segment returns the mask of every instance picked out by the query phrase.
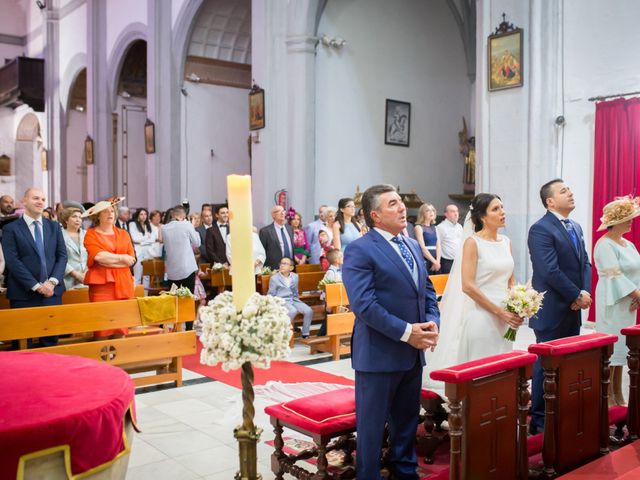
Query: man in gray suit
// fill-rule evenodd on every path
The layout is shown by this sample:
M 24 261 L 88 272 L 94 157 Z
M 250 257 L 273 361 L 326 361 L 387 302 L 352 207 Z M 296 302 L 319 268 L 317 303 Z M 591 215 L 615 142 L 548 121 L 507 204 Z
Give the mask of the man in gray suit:
M 285 209 L 281 206 L 277 205 L 272 208 L 271 213 L 273 219 L 273 223 L 262 228 L 259 233 L 260 240 L 264 247 L 266 254 L 266 259 L 264 265 L 269 267 L 273 270 L 278 270 L 283 256 L 293 258 L 293 230 L 291 226 L 285 222 Z
M 319 264 L 322 251 L 318 238 L 318 235 L 321 228 L 326 225 L 325 216 L 325 212 L 327 208 L 327 205 L 321 205 L 319 208 L 319 218 L 307 225 L 305 229 L 310 248 L 310 254 L 309 264 Z
M 205 239 L 207 231 L 213 224 L 213 213 L 211 208 L 204 208 L 201 212 L 201 225 L 196 228 L 201 240 L 201 243 L 199 248 L 200 252 L 200 263 L 210 263 L 206 253 L 205 243 Z

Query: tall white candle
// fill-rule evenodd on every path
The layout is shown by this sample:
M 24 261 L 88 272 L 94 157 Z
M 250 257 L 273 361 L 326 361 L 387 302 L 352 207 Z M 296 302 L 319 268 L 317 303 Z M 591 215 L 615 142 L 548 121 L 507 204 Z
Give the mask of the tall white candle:
M 234 304 L 237 310 L 241 310 L 255 290 L 254 263 L 252 241 L 253 232 L 251 186 L 251 177 L 247 175 L 229 175 L 227 179 L 230 220 L 231 248 L 233 253 L 232 266 L 232 283 Z

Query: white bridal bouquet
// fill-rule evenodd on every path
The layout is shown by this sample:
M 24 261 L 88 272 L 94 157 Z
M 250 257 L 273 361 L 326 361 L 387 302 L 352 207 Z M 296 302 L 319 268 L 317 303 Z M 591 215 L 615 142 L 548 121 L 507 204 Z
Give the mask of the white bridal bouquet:
M 211 365 L 221 363 L 224 371 L 238 369 L 247 361 L 261 368 L 269 368 L 271 360 L 287 358 L 290 353 L 289 342 L 291 335 L 291 322 L 282 299 L 271 296 L 265 296 L 255 293 L 249 299 L 241 312 L 236 311 L 231 292 L 225 292 L 198 310 L 203 329 L 200 339 L 204 347 L 201 353 L 201 363 Z
M 546 292 L 541 293 L 532 288 L 528 282 L 526 285 L 519 284 L 515 285 L 508 290 L 508 295 L 504 303 L 506 310 L 517 315 L 521 318 L 531 318 L 535 316 L 542 306 L 543 299 Z M 517 330 L 510 327 L 503 337 L 510 341 L 515 341 Z

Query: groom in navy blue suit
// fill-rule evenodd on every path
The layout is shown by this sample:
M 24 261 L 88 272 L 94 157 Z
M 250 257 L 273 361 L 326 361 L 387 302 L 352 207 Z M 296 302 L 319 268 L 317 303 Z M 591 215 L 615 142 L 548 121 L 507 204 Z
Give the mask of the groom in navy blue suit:
M 438 336 L 439 314 L 434 288 L 428 276 L 425 262 L 417 242 L 400 234 L 407 225 L 406 208 L 394 187 L 390 185 L 375 185 L 363 193 L 362 204 L 366 221 L 371 230 L 367 234 L 351 243 L 345 255 L 342 275 L 352 309 L 356 317 L 352 339 L 352 363 L 355 373 L 357 439 L 356 470 L 357 477 L 366 480 L 381 480 L 380 462 L 384 428 L 388 423 L 391 446 L 391 466 L 395 479 L 418 480 L 415 441 L 418 419 L 425 349 L 435 347 Z
M 41 216 L 45 205 L 45 195 L 39 188 L 30 188 L 25 193 L 23 200 L 25 211 L 22 217 L 3 228 L 2 245 L 7 267 L 7 294 L 11 308 L 33 307 L 60 304 L 64 286 L 63 277 L 67 262 L 67 253 L 60 225 Z M 56 336 L 40 338 L 40 344 L 44 347 L 56 345 L 58 340 Z
M 547 213 L 529 229 L 528 243 L 533 269 L 532 285 L 537 291 L 546 292 L 541 310 L 530 321 L 538 343 L 571 336 L 579 335 L 581 323 L 581 309 L 589 308 L 591 301 L 591 267 L 585 247 L 582 229 L 578 223 L 568 218 L 575 207 L 575 203 L 572 192 L 562 179 L 554 179 L 541 187 L 540 196 Z M 535 433 L 543 429 L 545 408 L 543 396 L 543 373 L 539 359 L 534 366 L 532 386 L 532 398 L 530 432 Z

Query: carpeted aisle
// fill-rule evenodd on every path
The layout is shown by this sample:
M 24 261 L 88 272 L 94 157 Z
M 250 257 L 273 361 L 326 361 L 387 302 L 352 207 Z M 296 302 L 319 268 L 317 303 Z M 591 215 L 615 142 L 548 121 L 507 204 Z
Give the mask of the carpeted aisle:
M 254 385 L 263 385 L 270 381 L 278 381 L 285 383 L 319 382 L 331 384 L 338 384 L 342 385 L 353 386 L 354 382 L 347 378 L 327 373 L 311 368 L 285 361 L 273 361 L 269 369 L 254 368 Z M 231 386 L 242 389 L 240 374 L 240 370 L 233 370 L 229 372 L 224 372 L 220 365 L 213 367 L 200 364 L 200 353 L 202 346 L 198 340 L 197 345 L 198 350 L 197 354 L 189 356 L 183 358 L 183 368 L 187 369 Z

